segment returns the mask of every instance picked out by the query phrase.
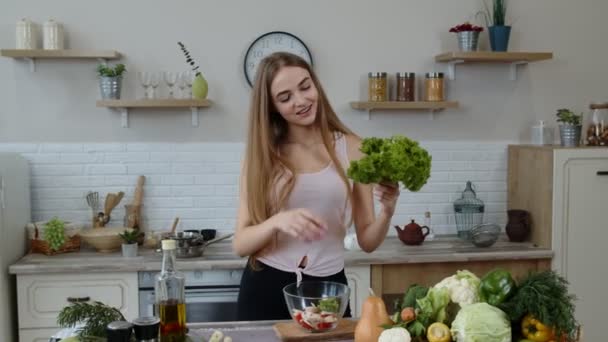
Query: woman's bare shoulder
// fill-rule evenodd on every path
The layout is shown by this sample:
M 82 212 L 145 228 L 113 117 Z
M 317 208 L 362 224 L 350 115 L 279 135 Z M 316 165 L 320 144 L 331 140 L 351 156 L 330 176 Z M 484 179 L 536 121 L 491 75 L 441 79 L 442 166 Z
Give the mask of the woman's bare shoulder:
M 345 138 L 347 146 L 347 151 L 349 160 L 356 160 L 360 159 L 363 155 L 364 154 L 360 151 L 362 139 L 358 136 L 354 134 L 345 134 Z

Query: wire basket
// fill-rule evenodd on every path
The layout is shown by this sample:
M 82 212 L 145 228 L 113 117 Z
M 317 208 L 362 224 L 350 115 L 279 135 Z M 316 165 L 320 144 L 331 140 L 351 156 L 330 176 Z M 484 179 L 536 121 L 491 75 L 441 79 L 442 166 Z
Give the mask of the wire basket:
M 467 181 L 466 187 L 462 194 L 462 197 L 454 202 L 455 222 L 456 220 L 457 231 L 458 237 L 469 242 L 471 239 L 471 229 L 474 227 L 483 223 L 484 212 L 485 208 L 484 202 L 477 198 L 471 181 Z

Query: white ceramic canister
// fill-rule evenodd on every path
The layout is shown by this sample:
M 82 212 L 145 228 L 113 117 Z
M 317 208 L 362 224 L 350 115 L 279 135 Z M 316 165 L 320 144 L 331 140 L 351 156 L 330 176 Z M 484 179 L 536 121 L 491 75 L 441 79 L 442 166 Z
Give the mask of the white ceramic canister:
M 57 22 L 52 19 L 49 19 L 44 23 L 43 28 L 43 48 L 47 50 L 59 50 L 64 48 L 64 36 L 63 27 L 61 23 Z
M 550 126 L 547 126 L 543 120 L 539 120 L 537 124 L 532 127 L 531 132 L 531 136 L 532 144 L 537 145 L 551 145 L 553 142 L 553 133 Z
M 28 19 L 24 18 L 17 22 L 16 27 L 16 49 L 37 49 L 37 34 L 35 24 Z

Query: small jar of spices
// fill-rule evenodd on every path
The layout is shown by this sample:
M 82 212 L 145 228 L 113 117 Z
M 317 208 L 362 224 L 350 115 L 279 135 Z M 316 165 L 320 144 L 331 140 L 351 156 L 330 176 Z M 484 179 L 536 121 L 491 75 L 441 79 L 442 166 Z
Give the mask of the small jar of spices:
M 415 101 L 415 73 L 407 72 L 397 72 L 396 75 L 396 81 L 397 85 L 396 90 L 396 101 Z
M 386 72 L 369 72 L 368 75 L 368 89 L 369 101 L 373 102 L 377 102 L 388 101 L 388 80 Z
M 424 101 L 445 101 L 444 90 L 444 77 L 443 73 L 437 72 L 432 72 L 430 73 L 426 73 L 425 82 L 425 94 Z

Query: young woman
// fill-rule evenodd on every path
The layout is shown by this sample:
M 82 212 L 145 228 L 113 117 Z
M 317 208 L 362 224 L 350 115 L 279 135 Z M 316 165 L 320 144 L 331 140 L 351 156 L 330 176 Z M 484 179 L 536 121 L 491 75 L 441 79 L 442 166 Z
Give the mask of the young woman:
M 399 193 L 397 184 L 375 185 L 374 192 L 382 207 L 377 217 L 374 212 L 372 186 L 351 182 L 345 174 L 350 161 L 361 157 L 360 146 L 361 140 L 341 122 L 332 108 L 315 74 L 303 59 L 289 53 L 274 53 L 263 60 L 258 68 L 250 109 L 248 138 L 240 185 L 240 200 L 233 249 L 239 256 L 249 256 L 249 263 L 243 274 L 238 301 L 238 320 L 270 320 L 290 318 L 282 290 L 284 286 L 302 280 L 327 280 L 347 284 L 344 272 L 343 242 L 348 226 L 354 221 L 358 242 L 364 251 L 372 252 L 382 243 L 386 235 Z

